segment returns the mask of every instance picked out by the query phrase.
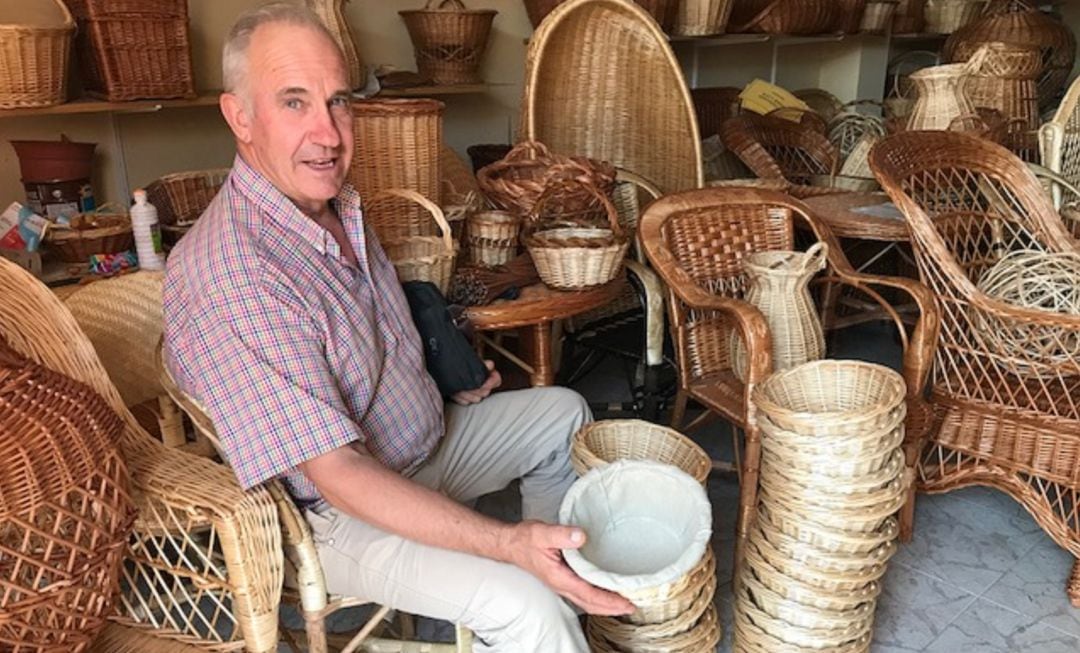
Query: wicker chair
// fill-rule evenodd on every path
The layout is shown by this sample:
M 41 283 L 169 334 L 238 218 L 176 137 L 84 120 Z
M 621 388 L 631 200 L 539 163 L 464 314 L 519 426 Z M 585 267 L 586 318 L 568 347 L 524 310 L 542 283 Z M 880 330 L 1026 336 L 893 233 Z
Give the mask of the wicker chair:
M 241 491 L 229 470 L 202 457 L 166 447 L 147 433 L 132 415 L 85 334 L 59 299 L 30 274 L 6 260 L 0 260 L 0 330 L 16 350 L 56 371 L 87 384 L 103 397 L 125 423 L 121 444 L 131 475 L 131 488 L 138 514 L 125 555 L 116 621 L 127 628 L 109 629 L 113 644 L 121 651 L 123 640 L 153 635 L 165 650 L 181 650 L 180 643 L 206 651 L 276 652 L 278 611 L 284 569 L 280 530 L 276 526 L 277 507 L 267 490 Z M 122 342 L 130 331 L 115 334 Z
M 587 157 L 608 162 L 649 179 L 665 193 L 700 187 L 704 184 L 700 141 L 694 107 L 679 65 L 664 34 L 644 10 L 629 0 L 570 0 L 559 5 L 532 36 L 528 48 L 521 124 L 524 138 L 544 142 L 553 152 Z
M 781 118 L 743 114 L 727 120 L 722 126 L 720 134 L 725 147 L 736 154 L 757 176 L 763 178 L 785 180 L 791 184 L 789 192 L 796 197 L 804 198 L 816 195 L 839 192 L 832 187 L 811 185 L 815 178 L 827 177 L 836 173 L 839 163 L 839 152 L 825 135 L 802 124 Z
M 1074 556 L 1080 557 L 1080 527 L 1075 506 L 1080 499 L 1080 415 L 1076 398 L 1080 359 L 1068 344 L 1080 334 L 1079 318 L 1009 305 L 984 294 L 976 285 L 979 276 L 1009 250 L 1075 251 L 1075 245 L 1038 181 L 1019 159 L 1004 148 L 969 135 L 943 132 L 909 132 L 886 139 L 871 153 L 871 165 L 882 186 L 906 216 L 920 274 L 935 295 L 943 323 L 933 366 L 930 399 L 936 417 L 918 468 L 920 489 L 927 492 L 943 492 L 970 485 L 985 485 L 1002 490 L 1020 502 L 1052 539 Z M 1080 608 L 1080 564 L 1075 564 L 1067 586 L 1072 603 Z
M 922 396 L 938 321 L 930 292 L 914 280 L 859 274 L 851 268 L 834 236 L 801 202 L 779 192 L 744 188 L 712 188 L 664 196 L 646 210 L 640 225 L 640 236 L 650 261 L 668 287 L 668 312 L 679 374 L 679 387 L 672 419 L 673 426 L 681 428 L 688 399 L 693 399 L 707 408 L 703 415 L 684 428 L 689 430 L 708 417 L 719 416 L 746 430 L 740 472 L 740 506 L 737 524 L 737 560 L 755 514 L 760 442 L 749 398 L 751 389 L 772 371 L 772 343 L 767 323 L 759 310 L 742 299 L 746 283 L 740 263 L 751 252 L 794 248 L 796 220 L 828 246 L 829 274 L 825 306 L 836 282 L 854 287 L 879 303 L 899 326 L 905 347 L 903 370 L 908 386 L 907 438 L 905 444 L 909 467 L 914 466 L 921 443 L 927 413 Z M 903 329 L 898 316 L 872 287 L 885 287 L 910 295 L 921 311 L 910 337 Z M 727 336 L 734 329 L 745 342 L 749 366 L 745 384 L 733 372 Z M 912 516 L 910 505 L 903 515 L 909 533 Z
M 1039 131 L 1039 142 L 1042 164 L 1052 171 L 1061 175 L 1075 186 L 1080 186 L 1080 79 L 1072 84 L 1051 120 L 1042 125 Z M 1080 205 L 1080 197 L 1066 190 L 1059 184 L 1052 185 L 1054 206 L 1060 210 L 1064 207 L 1075 207 Z M 1074 234 L 1080 236 L 1080 230 L 1074 230 Z
M 277 481 L 266 484 L 277 505 L 286 559 L 285 600 L 299 606 L 305 622 L 306 650 L 312 653 L 326 653 L 330 650 L 351 653 L 362 650 L 378 651 L 382 653 L 404 653 L 423 650 L 427 653 L 464 653 L 471 650 L 472 636 L 469 630 L 456 626 L 456 644 L 442 644 L 381 638 L 373 636 L 391 609 L 380 605 L 355 635 L 331 649 L 326 623 L 330 615 L 344 608 L 366 605 L 371 602 L 353 597 L 329 596 L 309 524 Z M 168 372 L 159 347 L 156 357 L 160 383 L 168 394 L 181 408 L 201 435 L 218 447 L 219 440 L 207 412 L 197 401 L 182 391 Z M 290 632 L 282 631 L 295 653 L 304 651 Z

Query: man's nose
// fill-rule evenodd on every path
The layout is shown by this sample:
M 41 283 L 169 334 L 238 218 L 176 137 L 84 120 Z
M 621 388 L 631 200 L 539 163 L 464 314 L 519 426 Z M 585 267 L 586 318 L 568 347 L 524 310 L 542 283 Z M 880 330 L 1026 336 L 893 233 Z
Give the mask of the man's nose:
M 342 141 L 341 134 L 337 125 L 330 111 L 329 107 L 323 107 L 313 118 L 313 123 L 310 130 L 310 137 L 312 142 L 317 145 L 329 148 L 336 148 L 340 146 Z

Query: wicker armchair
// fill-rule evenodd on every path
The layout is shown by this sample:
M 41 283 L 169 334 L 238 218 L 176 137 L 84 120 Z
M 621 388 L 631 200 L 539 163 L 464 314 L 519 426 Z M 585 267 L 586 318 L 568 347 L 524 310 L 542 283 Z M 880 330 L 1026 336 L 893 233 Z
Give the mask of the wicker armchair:
M 918 468 L 920 489 L 927 492 L 943 492 L 970 485 L 986 485 L 1004 491 L 1021 503 L 1053 540 L 1072 554 L 1080 558 L 1080 530 L 1075 507 L 1080 499 L 1080 411 L 1077 400 L 1077 377 L 1080 373 L 1080 358 L 1070 343 L 1080 336 L 1080 318 L 1008 305 L 981 292 L 976 284 L 981 274 L 1009 250 L 1075 251 L 1075 245 L 1038 181 L 1019 159 L 1004 148 L 969 135 L 940 132 L 909 132 L 886 139 L 871 153 L 871 166 L 888 194 L 906 216 L 920 274 L 935 295 L 943 323 L 933 366 L 930 399 L 936 418 Z M 1076 564 L 1067 584 L 1072 603 L 1080 608 L 1080 564 Z
M 726 148 L 736 154 L 759 178 L 785 180 L 791 184 L 790 192 L 793 196 L 802 198 L 839 191 L 833 187 L 813 185 L 817 178 L 827 178 L 837 172 L 840 154 L 825 135 L 800 123 L 776 117 L 743 114 L 727 120 L 721 127 L 720 136 Z
M 927 413 L 922 396 L 937 326 L 937 317 L 929 290 L 913 280 L 860 274 L 851 268 L 834 236 L 801 202 L 779 192 L 743 188 L 712 188 L 665 196 L 647 208 L 640 225 L 640 237 L 650 260 L 668 288 L 669 326 L 673 335 L 680 382 L 671 423 L 680 428 L 689 398 L 706 407 L 704 415 L 685 427 L 692 428 L 706 417 L 720 416 L 745 430 L 740 472 L 740 506 L 737 524 L 737 559 L 755 514 L 760 442 L 749 397 L 752 387 L 772 372 L 772 343 L 767 323 L 759 310 L 742 299 L 746 283 L 741 267 L 742 258 L 757 251 L 794 248 L 796 220 L 829 246 L 827 296 L 836 282 L 851 286 L 879 302 L 900 328 L 905 350 L 902 370 L 908 385 L 908 408 L 906 450 L 909 469 L 914 465 L 921 446 Z M 885 287 L 911 296 L 921 313 L 909 337 L 895 312 L 873 288 Z M 733 372 L 727 337 L 734 329 L 745 342 L 749 364 L 745 384 Z M 905 532 L 910 533 L 911 505 L 904 512 Z
M 113 384 L 92 345 L 61 301 L 34 277 L 6 260 L 0 260 L 0 329 L 14 348 L 52 369 L 85 383 L 101 394 L 125 424 L 121 444 L 131 475 L 131 487 L 138 513 L 125 555 L 116 621 L 126 627 L 109 628 L 109 645 L 97 650 L 137 650 L 134 640 L 152 636 L 162 650 L 183 650 L 183 644 L 205 651 L 276 652 L 278 608 L 284 567 L 280 531 L 276 526 L 276 505 L 266 490 L 241 491 L 229 470 L 206 459 L 164 446 L 146 433 L 125 405 L 120 392 Z M 133 334 L 122 330 L 115 335 L 121 342 Z M 158 650 L 157 644 L 139 650 Z
M 1039 144 L 1042 164 L 1051 171 L 1059 174 L 1075 186 L 1080 186 L 1080 79 L 1072 84 L 1051 120 L 1042 125 L 1039 131 Z M 1060 184 L 1053 184 L 1051 188 L 1055 207 L 1064 212 L 1080 213 L 1080 195 L 1071 192 Z M 1080 227 L 1073 227 L 1072 232 L 1080 238 Z

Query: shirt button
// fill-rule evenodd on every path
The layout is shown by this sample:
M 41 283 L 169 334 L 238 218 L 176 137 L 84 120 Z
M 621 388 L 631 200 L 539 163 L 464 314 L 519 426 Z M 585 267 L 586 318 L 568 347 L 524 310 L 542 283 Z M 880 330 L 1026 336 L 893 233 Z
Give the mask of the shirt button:
M 327 542 L 328 545 L 332 546 L 336 543 L 335 542 L 334 538 L 330 538 Z

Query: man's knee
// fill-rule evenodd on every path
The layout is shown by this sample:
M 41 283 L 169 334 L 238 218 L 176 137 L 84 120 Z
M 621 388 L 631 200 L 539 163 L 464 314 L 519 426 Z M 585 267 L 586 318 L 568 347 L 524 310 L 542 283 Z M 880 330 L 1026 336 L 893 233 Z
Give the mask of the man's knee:
M 580 426 L 592 421 L 592 414 L 588 404 L 582 395 L 571 389 L 563 387 L 553 386 L 549 387 L 537 388 L 532 391 L 537 393 L 538 401 L 542 401 L 553 415 L 560 416 L 576 426 Z
M 565 642 L 578 640 L 581 636 L 579 623 L 573 611 L 563 599 L 534 577 L 521 571 L 512 578 L 505 578 L 492 582 L 485 605 L 480 610 L 482 617 L 474 628 L 478 634 L 499 643 L 507 644 L 511 642 L 533 645 L 543 643 L 565 647 Z

